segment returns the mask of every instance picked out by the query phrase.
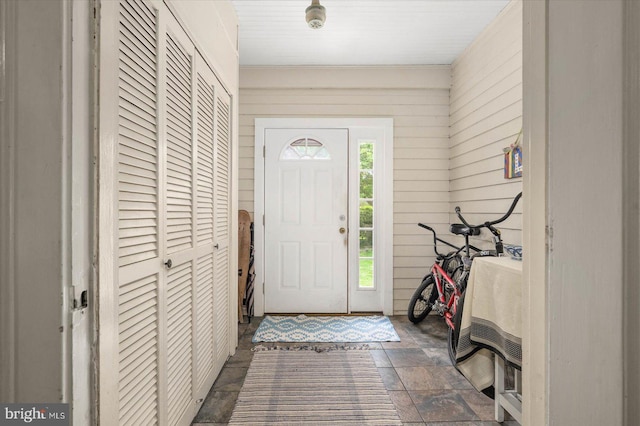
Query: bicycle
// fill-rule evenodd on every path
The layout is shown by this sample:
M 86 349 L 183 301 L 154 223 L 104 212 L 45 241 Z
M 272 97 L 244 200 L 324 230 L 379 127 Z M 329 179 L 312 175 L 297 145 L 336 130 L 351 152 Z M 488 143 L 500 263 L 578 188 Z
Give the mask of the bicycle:
M 417 225 L 432 232 L 434 240 L 434 251 L 436 255 L 436 260 L 412 296 L 408 308 L 408 317 L 411 322 L 418 323 L 423 320 L 433 310 L 443 317 L 448 327 L 448 352 L 453 365 L 456 366 L 456 351 L 465 290 L 473 259 L 479 256 L 503 256 L 504 248 L 500 230 L 494 226 L 506 220 L 512 213 L 522 195 L 520 192 L 514 199 L 507 213 L 497 220 L 484 222 L 480 225 L 471 225 L 464 218 L 459 207 L 454 208 L 456 213 L 462 224 L 452 224 L 449 231 L 455 235 L 464 236 L 465 243 L 461 248 L 437 237 L 436 231 L 429 226 L 422 223 Z M 495 250 L 482 250 L 469 243 L 469 238 L 480 234 L 482 228 L 488 229 L 493 235 Z M 439 252 L 437 246 L 438 241 L 454 249 L 446 255 Z

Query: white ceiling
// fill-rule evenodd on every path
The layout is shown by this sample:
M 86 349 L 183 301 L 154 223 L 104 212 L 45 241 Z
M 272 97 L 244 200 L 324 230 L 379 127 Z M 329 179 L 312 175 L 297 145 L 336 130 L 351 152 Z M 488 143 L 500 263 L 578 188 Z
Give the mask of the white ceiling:
M 311 4 L 311 0 L 232 0 L 240 21 L 239 37 L 241 65 L 403 65 L 450 64 L 498 14 L 508 4 L 507 0 L 320 0 L 321 5 L 325 6 L 327 18 L 324 28 L 316 30 L 309 28 L 305 21 L 305 8 Z

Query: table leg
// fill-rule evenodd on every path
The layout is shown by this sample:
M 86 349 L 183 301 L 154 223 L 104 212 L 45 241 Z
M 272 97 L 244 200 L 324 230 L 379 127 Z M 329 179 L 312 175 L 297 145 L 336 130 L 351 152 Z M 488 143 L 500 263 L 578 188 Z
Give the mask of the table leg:
M 494 404 L 496 421 L 503 422 L 505 415 L 505 410 L 520 424 L 522 424 L 522 404 L 518 389 L 521 385 L 521 381 L 519 377 L 519 371 L 516 370 L 516 378 L 515 389 L 505 389 L 505 361 L 499 356 L 494 354 L 495 366 L 494 384 L 495 394 Z
M 504 422 L 504 409 L 500 402 L 500 395 L 505 392 L 505 379 L 504 362 L 501 357 L 494 354 L 495 367 L 494 386 L 494 398 L 495 420 L 498 422 Z

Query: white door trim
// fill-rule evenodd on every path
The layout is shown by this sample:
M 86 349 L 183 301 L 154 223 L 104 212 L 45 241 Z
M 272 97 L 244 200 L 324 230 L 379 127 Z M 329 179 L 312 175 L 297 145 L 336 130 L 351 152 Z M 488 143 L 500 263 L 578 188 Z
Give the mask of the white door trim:
M 376 212 L 378 225 L 375 231 L 377 284 L 380 289 L 382 310 L 385 315 L 393 315 L 393 118 L 255 118 L 254 170 L 254 204 L 255 271 L 256 275 L 254 311 L 256 316 L 264 316 L 264 228 L 263 217 L 265 209 L 265 184 L 264 180 L 265 166 L 264 160 L 265 130 L 281 128 L 343 128 L 349 130 L 349 144 L 358 139 L 360 135 L 374 129 L 382 130 L 384 136 L 379 153 L 380 162 L 376 164 L 375 175 L 376 185 Z M 357 227 L 350 226 L 350 241 L 357 241 Z M 349 162 L 349 168 L 357 167 L 358 158 L 351 155 Z M 349 265 L 353 265 L 356 260 L 352 255 L 357 251 L 349 250 Z M 348 312 L 351 312 L 351 302 L 349 301 Z
M 14 213 L 16 192 L 15 171 L 15 145 L 9 142 L 15 140 L 15 89 L 15 59 L 16 53 L 15 43 L 17 3 L 11 2 L 0 2 L 0 49 L 7 56 L 0 69 L 0 341 L 4 342 L 0 350 L 0 375 L 3 379 L 0 383 L 0 401 L 14 401 L 16 388 L 15 355 L 16 342 L 15 329 L 16 316 L 15 307 L 15 217 Z
M 550 323 L 548 299 L 548 216 L 548 133 L 548 85 L 547 56 L 548 2 L 523 2 L 524 31 L 523 46 L 523 97 L 524 149 L 527 154 L 524 159 L 523 198 L 523 245 L 526 255 L 523 261 L 522 306 L 523 381 L 522 414 L 523 424 L 549 424 L 549 331 Z

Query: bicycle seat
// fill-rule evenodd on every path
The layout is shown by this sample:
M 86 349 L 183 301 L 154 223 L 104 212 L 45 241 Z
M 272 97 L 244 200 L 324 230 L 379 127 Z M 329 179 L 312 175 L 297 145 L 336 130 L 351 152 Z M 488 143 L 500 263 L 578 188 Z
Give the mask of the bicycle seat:
M 457 235 L 474 236 L 479 235 L 480 233 L 480 229 L 478 228 L 472 228 L 465 226 L 467 225 L 459 224 L 451 224 L 450 228 L 450 232 Z

